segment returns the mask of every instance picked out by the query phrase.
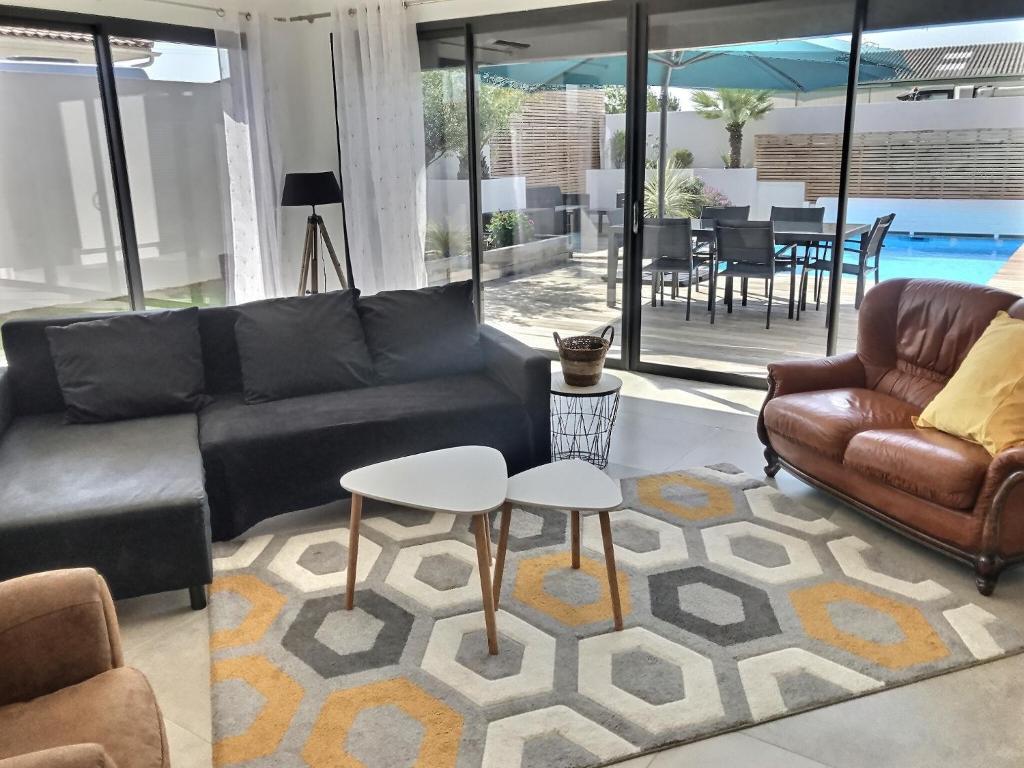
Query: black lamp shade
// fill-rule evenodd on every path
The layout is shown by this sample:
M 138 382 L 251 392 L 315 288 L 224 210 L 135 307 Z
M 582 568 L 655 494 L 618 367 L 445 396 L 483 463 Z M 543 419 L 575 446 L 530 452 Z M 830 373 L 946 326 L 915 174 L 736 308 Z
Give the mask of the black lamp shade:
M 286 175 L 281 203 L 282 206 L 315 206 L 342 202 L 342 193 L 336 177 L 333 171 L 309 173 L 290 173 Z

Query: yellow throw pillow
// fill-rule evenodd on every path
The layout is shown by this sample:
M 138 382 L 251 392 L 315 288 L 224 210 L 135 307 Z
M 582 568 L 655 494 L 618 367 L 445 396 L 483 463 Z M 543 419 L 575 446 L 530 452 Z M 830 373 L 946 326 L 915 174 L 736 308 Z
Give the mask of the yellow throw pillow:
M 1012 319 L 1005 311 L 1000 311 L 968 353 L 959 369 L 914 422 L 917 427 L 934 428 L 981 445 L 994 455 L 1011 446 L 1024 442 L 1024 320 Z

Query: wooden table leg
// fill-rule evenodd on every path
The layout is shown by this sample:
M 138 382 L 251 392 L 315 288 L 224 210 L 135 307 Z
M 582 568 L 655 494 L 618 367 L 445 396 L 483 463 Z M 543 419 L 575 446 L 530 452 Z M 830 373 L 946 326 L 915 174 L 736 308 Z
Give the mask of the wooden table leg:
M 500 592 L 506 555 L 512 508 L 511 503 L 507 502 L 502 505 L 501 513 L 497 554 L 493 579 L 493 602 L 496 611 L 500 602 Z
M 623 623 L 614 554 L 609 515 L 607 511 L 601 511 L 599 515 L 609 586 L 614 618 L 614 626 L 616 631 L 623 630 Z
M 489 519 L 487 514 L 475 516 L 475 534 L 483 607 L 487 636 L 489 655 L 498 655 L 498 648 L 495 613 L 490 570 L 490 561 L 487 542 Z
M 351 498 L 351 510 L 349 530 L 347 576 L 346 610 L 352 610 L 354 603 L 354 597 L 357 567 L 359 534 L 363 497 L 358 494 L 353 494 Z
M 484 527 L 486 543 L 486 550 L 489 565 L 493 561 L 493 558 L 491 536 L 491 523 L 489 515 L 485 515 L 486 524 Z
M 571 513 L 571 560 L 573 569 L 580 569 L 580 514 L 578 510 L 573 510 Z

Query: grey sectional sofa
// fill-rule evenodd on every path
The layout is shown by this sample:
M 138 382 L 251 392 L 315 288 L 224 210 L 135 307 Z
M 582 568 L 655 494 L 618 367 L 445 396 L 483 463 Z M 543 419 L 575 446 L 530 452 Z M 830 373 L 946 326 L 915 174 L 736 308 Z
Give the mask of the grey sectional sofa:
M 466 330 L 457 343 L 425 326 L 416 342 L 429 368 L 409 381 L 386 377 L 370 386 L 251 404 L 246 403 L 234 323 L 254 305 L 199 310 L 199 324 L 208 402 L 197 412 L 92 424 L 66 424 L 63 400 L 44 328 L 95 319 L 99 316 L 6 322 L 1 329 L 9 367 L 0 371 L 0 580 L 35 571 L 74 566 L 93 566 L 106 578 L 116 598 L 188 587 L 194 608 L 205 606 L 205 589 L 212 577 L 210 542 L 238 536 L 263 518 L 339 499 L 339 475 L 358 466 L 413 453 L 464 444 L 484 444 L 501 450 L 512 473 L 549 461 L 549 359 L 490 327 L 474 327 L 470 340 L 479 351 L 449 367 L 446 360 L 463 353 Z M 366 300 L 380 313 L 402 312 L 403 302 L 381 294 Z M 374 362 L 388 339 L 366 337 Z M 468 297 L 465 287 L 425 290 L 458 291 Z

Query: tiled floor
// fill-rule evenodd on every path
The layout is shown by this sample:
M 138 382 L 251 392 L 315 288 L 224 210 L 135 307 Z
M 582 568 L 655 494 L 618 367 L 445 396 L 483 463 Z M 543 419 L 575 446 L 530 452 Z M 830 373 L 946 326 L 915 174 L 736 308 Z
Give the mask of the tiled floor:
M 732 768 L 878 768 L 1015 767 L 1024 765 L 1024 656 L 1017 656 L 707 740 L 626 761 L 619 765 L 634 768 L 728 766 Z M 753 430 L 762 392 L 623 373 L 625 385 L 609 471 L 619 477 L 727 461 L 759 477 L 762 465 L 761 448 Z M 165 714 L 174 768 L 201 768 L 210 765 L 211 727 L 207 613 L 189 611 L 184 591 L 124 601 L 117 603 L 128 662 L 148 674 Z M 844 527 L 896 557 L 904 558 L 949 586 L 970 597 L 974 579 L 963 566 L 907 542 L 782 472 L 777 479 L 779 489 L 828 515 Z M 1024 626 L 1024 570 L 1005 573 L 993 598 L 972 596 Z M 339 515 L 338 508 L 328 506 L 268 521 L 260 531 L 295 529 L 321 523 Z

